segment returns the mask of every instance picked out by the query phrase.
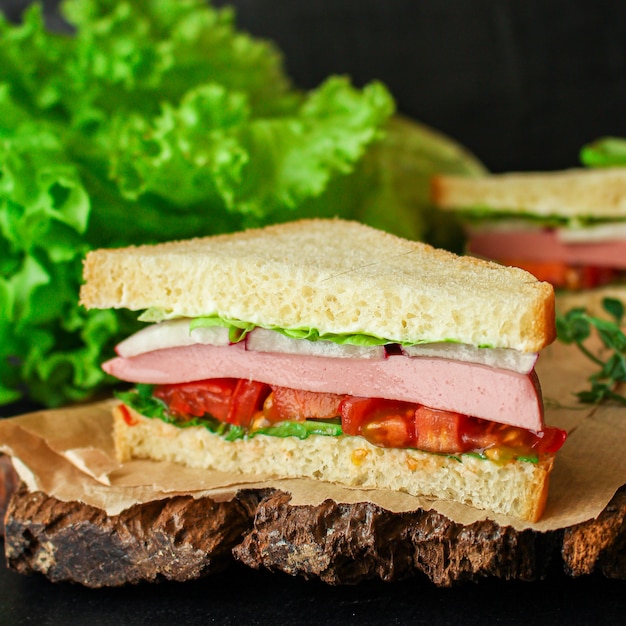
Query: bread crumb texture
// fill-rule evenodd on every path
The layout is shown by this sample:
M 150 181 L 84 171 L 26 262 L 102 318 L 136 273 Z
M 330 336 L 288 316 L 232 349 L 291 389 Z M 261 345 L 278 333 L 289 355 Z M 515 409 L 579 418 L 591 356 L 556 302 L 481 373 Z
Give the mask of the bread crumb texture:
M 91 251 L 85 259 L 81 303 L 88 308 L 126 308 L 139 311 L 155 306 L 174 316 L 193 317 L 215 314 L 268 327 L 315 328 L 321 333 L 364 333 L 392 341 L 413 343 L 446 340 L 493 347 L 509 347 L 524 351 L 538 351 L 554 339 L 554 295 L 552 287 L 524 271 L 436 249 L 424 243 L 406 240 L 355 222 L 314 218 L 231 234 L 155 245 Z
M 518 172 L 475 177 L 440 175 L 432 180 L 432 196 L 435 203 L 442 208 L 465 210 L 480 208 L 520 215 L 527 213 L 542 217 L 556 216 L 564 218 L 587 217 L 623 219 L 626 214 L 626 168 L 585 169 L 576 168 L 557 172 Z
M 536 464 L 525 462 L 512 462 L 500 464 L 466 455 L 457 458 L 409 450 L 376 447 L 362 438 L 347 436 L 333 437 L 312 435 L 303 440 L 293 437 L 278 437 L 258 435 L 253 438 L 228 442 L 200 426 L 179 428 L 156 419 L 145 418 L 132 410 L 133 420 L 129 426 L 119 410 L 114 409 L 115 443 L 120 462 L 138 458 L 173 462 L 196 468 L 228 472 L 266 475 L 281 478 L 309 478 L 361 488 L 395 490 L 413 495 L 453 501 L 535 522 L 544 510 L 552 459 Z

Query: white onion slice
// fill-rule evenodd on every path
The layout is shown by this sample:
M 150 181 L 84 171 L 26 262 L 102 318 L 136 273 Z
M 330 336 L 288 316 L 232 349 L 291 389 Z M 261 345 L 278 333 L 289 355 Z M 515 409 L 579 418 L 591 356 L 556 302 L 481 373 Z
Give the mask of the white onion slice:
M 564 243 L 587 243 L 611 241 L 626 240 L 626 223 L 622 222 L 614 222 L 612 223 L 605 223 L 576 228 L 560 228 L 556 229 L 557 238 Z
M 230 345 L 228 328 L 220 326 L 200 327 L 190 330 L 191 319 L 179 318 L 149 325 L 119 343 L 116 347 L 116 351 L 119 356 L 127 358 L 155 350 L 200 344 L 223 346 Z M 245 336 L 245 349 L 260 352 L 271 352 L 340 358 L 381 359 L 386 357 L 385 346 L 361 346 L 346 344 L 339 344 L 325 340 L 312 341 L 292 338 L 277 331 L 257 327 Z M 436 342 L 438 343 L 419 344 L 402 348 L 402 354 L 412 357 L 437 357 L 481 364 L 496 368 L 511 370 L 524 374 L 531 372 L 538 357 L 538 353 L 524 353 L 511 349 L 482 349 L 469 345 L 450 342 Z
M 375 346 L 361 346 L 345 344 L 338 344 L 331 341 L 323 340 L 312 341 L 304 339 L 291 338 L 277 331 L 261 328 L 256 328 L 246 335 L 246 349 L 251 351 L 266 352 L 272 352 L 340 358 L 357 358 L 380 359 L 385 358 L 386 353 L 383 345 Z
M 478 348 L 470 345 L 451 342 L 436 342 L 438 343 L 420 344 L 401 348 L 404 355 L 415 357 L 437 357 L 475 363 L 501 369 L 511 370 L 523 374 L 529 374 L 533 369 L 538 357 L 538 353 L 523 353 L 513 349 L 505 348 Z
M 229 333 L 228 328 L 221 326 L 200 327 L 190 330 L 191 319 L 185 318 L 180 318 L 149 325 L 125 339 L 116 346 L 116 353 L 122 357 L 129 357 L 148 352 L 168 348 L 191 345 L 200 343 L 220 346 L 229 345 Z

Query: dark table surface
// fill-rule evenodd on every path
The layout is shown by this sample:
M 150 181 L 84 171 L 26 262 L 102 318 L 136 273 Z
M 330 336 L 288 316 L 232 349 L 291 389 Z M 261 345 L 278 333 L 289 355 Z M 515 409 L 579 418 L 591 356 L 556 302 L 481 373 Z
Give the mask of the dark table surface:
M 0 567 L 0 623 L 13 625 L 28 624 L 182 624 L 427 624 L 431 625 L 548 624 L 588 625 L 595 624 L 624 624 L 626 615 L 626 581 L 607 580 L 594 575 L 573 580 L 555 571 L 543 582 L 534 582 L 487 580 L 446 589 L 435 588 L 428 580 L 414 579 L 399 583 L 370 582 L 351 587 L 330 587 L 316 580 L 311 581 L 237 567 L 226 573 L 186 583 L 161 583 L 109 589 L 90 589 L 67 583 L 51 583 L 42 576 L 23 576 L 8 570 L 3 563 Z

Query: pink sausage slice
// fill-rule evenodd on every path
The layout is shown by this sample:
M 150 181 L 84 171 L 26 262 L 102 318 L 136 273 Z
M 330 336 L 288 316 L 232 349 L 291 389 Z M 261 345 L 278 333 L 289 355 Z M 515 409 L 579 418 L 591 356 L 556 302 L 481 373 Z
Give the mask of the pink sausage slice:
M 521 259 L 542 262 L 561 262 L 578 265 L 587 265 L 620 269 L 626 269 L 626 240 L 620 240 L 589 242 L 562 242 L 555 230 L 543 229 L 545 230 L 507 231 L 476 230 L 470 234 L 469 252 L 492 259 Z
M 248 351 L 240 344 L 221 346 L 197 344 L 154 351 L 127 358 L 116 357 L 103 364 L 104 371 L 122 380 L 139 383 L 162 384 L 188 382 L 211 378 L 240 378 L 304 390 L 409 401 L 537 431 L 544 429 L 543 410 L 540 386 L 535 373 L 523 374 L 472 363 L 438 358 L 409 357 L 396 355 L 383 359 L 341 359 L 326 357 Z

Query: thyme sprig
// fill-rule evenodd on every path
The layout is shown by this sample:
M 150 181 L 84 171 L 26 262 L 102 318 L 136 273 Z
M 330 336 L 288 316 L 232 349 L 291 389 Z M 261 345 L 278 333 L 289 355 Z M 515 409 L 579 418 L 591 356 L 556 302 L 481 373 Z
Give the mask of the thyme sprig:
M 626 335 L 624 331 L 624 305 L 622 301 L 612 298 L 605 298 L 602 303 L 603 309 L 609 314 L 610 320 L 590 315 L 585 308 L 574 308 L 563 314 L 556 315 L 557 339 L 567 344 L 575 344 L 582 352 L 587 357 L 600 368 L 595 372 L 588 378 L 592 388 L 575 393 L 581 402 L 596 404 L 606 400 L 610 400 L 626 406 L 626 397 L 617 391 L 620 384 L 626 382 Z M 600 351 L 594 352 L 585 345 L 594 330 L 604 346 Z

